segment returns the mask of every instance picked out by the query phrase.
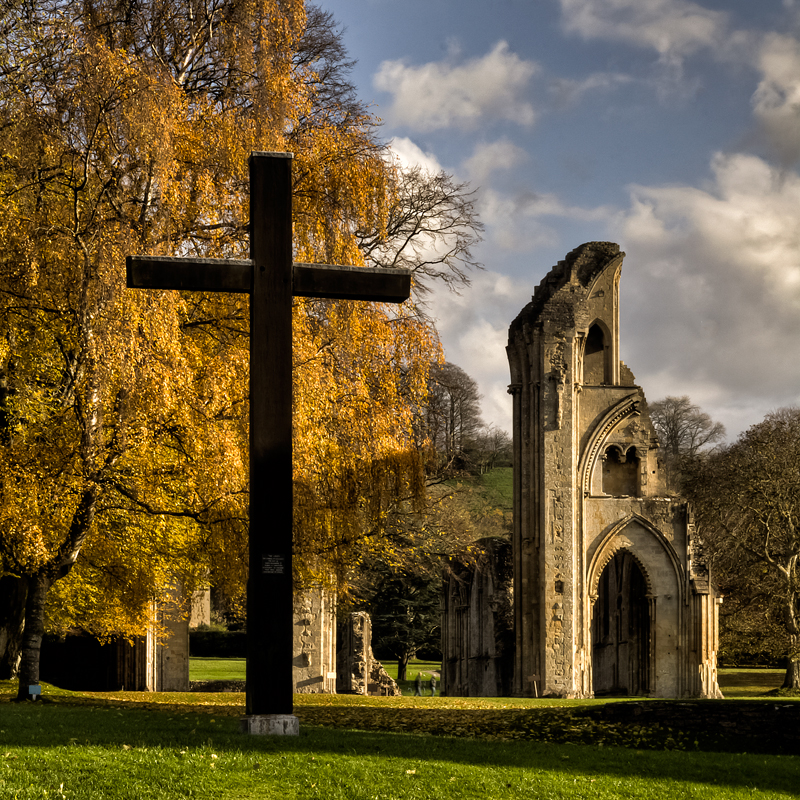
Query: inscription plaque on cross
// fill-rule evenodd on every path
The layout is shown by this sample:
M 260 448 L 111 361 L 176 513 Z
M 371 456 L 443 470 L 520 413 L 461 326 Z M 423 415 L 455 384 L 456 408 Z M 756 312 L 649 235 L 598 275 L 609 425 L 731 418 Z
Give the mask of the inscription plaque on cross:
M 398 270 L 293 263 L 291 153 L 252 153 L 249 161 L 250 183 L 250 259 L 244 260 L 143 256 L 127 256 L 127 287 L 141 289 L 214 291 L 250 294 L 250 449 L 249 562 L 247 594 L 247 633 L 246 714 L 242 727 L 249 732 L 297 733 L 297 722 L 293 715 L 292 652 L 293 648 L 292 555 L 292 296 L 402 303 L 410 295 L 410 272 Z

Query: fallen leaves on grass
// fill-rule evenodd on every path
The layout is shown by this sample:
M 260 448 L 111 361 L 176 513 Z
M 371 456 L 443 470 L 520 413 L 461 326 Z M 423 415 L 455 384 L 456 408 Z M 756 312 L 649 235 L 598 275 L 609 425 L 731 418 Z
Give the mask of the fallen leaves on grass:
M 430 709 L 366 708 L 305 707 L 294 709 L 302 723 L 324 727 L 387 731 L 502 740 L 525 739 L 556 743 L 632 746 L 644 749 L 695 749 L 696 743 L 694 738 L 658 725 L 648 726 L 633 726 L 593 719 L 584 710 L 559 708 L 492 710 L 476 709 Z

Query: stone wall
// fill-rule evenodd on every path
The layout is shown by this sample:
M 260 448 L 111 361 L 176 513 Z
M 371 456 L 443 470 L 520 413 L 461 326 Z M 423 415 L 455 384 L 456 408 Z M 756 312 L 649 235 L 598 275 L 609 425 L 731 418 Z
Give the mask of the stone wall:
M 151 651 L 150 656 L 153 660 L 153 675 L 147 690 L 167 692 L 183 692 L 189 690 L 189 637 L 190 611 L 188 607 L 192 601 L 175 588 L 170 588 L 166 596 L 158 606 L 156 613 L 157 622 L 162 632 L 160 641 L 156 641 L 152 631 L 148 636 L 148 646 Z
M 514 640 L 512 606 L 512 555 L 510 542 L 502 539 L 487 539 L 479 542 L 481 554 L 473 565 L 453 564 L 445 582 L 442 621 L 442 665 L 441 694 L 449 696 L 508 696 L 512 690 Z
M 211 592 L 210 587 L 204 587 L 196 591 L 192 596 L 189 623 L 189 628 L 196 628 L 202 625 L 209 626 L 211 623 Z
M 335 595 L 321 588 L 314 588 L 304 593 L 295 600 L 294 611 L 293 658 L 293 684 L 295 693 L 336 693 L 336 618 Z
M 381 664 L 373 655 L 371 645 L 371 619 L 367 612 L 353 612 L 343 621 L 341 633 L 341 646 L 337 655 L 337 692 L 343 694 L 354 694 L 376 696 L 398 696 L 402 694 L 395 681 L 386 673 Z

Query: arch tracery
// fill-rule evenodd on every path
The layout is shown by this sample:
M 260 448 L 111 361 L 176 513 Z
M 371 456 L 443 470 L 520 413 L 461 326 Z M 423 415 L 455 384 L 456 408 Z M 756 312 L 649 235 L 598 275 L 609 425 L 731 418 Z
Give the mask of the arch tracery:
M 683 573 L 677 554 L 666 538 L 649 521 L 637 514 L 632 514 L 619 522 L 608 532 L 597 548 L 589 564 L 587 575 L 587 584 L 590 596 L 596 595 L 600 576 L 604 568 L 617 552 L 627 548 L 639 565 L 646 580 L 649 594 L 653 595 L 657 594 L 650 570 L 642 558 L 635 543 L 623 533 L 635 522 L 656 541 L 668 559 L 674 571 L 676 580 L 680 586 Z
M 584 452 L 579 473 L 582 477 L 583 490 L 585 494 L 591 494 L 591 476 L 604 445 L 615 428 L 622 424 L 628 417 L 640 415 L 638 398 L 635 394 L 624 398 L 607 413 L 597 426 Z

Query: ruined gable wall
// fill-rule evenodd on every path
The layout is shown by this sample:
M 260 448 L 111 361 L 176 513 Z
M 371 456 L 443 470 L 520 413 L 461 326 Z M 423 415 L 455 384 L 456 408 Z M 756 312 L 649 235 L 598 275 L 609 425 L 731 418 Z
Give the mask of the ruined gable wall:
M 481 540 L 477 543 L 481 551 L 476 562 L 468 564 L 451 564 L 445 584 L 444 605 L 442 615 L 442 694 L 449 696 L 506 696 L 512 692 L 513 660 L 513 639 L 511 607 L 513 596 L 511 577 L 512 560 L 510 543 L 506 539 L 493 538 Z
M 628 368 L 619 361 L 619 277 L 623 255 L 616 244 L 594 242 L 579 247 L 553 269 L 538 286 L 533 297 L 510 327 L 508 351 L 514 404 L 514 601 L 516 652 L 514 690 L 516 694 L 552 693 L 562 696 L 592 695 L 592 613 L 597 571 L 604 567 L 593 562 L 602 549 L 626 549 L 642 566 L 653 588 L 648 600 L 654 645 L 651 684 L 653 693 L 665 696 L 684 693 L 699 682 L 710 692 L 710 681 L 693 676 L 713 673 L 713 615 L 709 599 L 690 602 L 687 580 L 688 540 L 685 504 L 666 496 L 657 456 L 657 439 L 647 414 L 645 397 Z M 707 661 L 688 663 L 703 651 Z M 703 580 L 693 580 L 693 591 L 698 592 Z M 693 614 L 701 623 L 688 623 Z
M 525 695 L 547 692 L 571 696 L 576 688 L 574 654 L 582 628 L 581 583 L 582 565 L 576 489 L 578 482 L 580 429 L 577 423 L 580 405 L 576 389 L 582 378 L 581 354 L 584 342 L 577 332 L 582 325 L 584 337 L 591 322 L 602 317 L 609 352 L 604 354 L 604 364 L 616 361 L 615 319 L 616 309 L 616 283 L 603 277 L 608 266 L 621 260 L 618 246 L 607 243 L 591 243 L 572 252 L 549 273 L 536 290 L 531 301 L 511 325 L 508 349 L 514 398 L 515 480 L 515 523 L 513 539 L 515 551 L 515 607 L 517 656 L 514 692 Z M 609 380 L 615 373 L 615 367 L 608 366 Z

